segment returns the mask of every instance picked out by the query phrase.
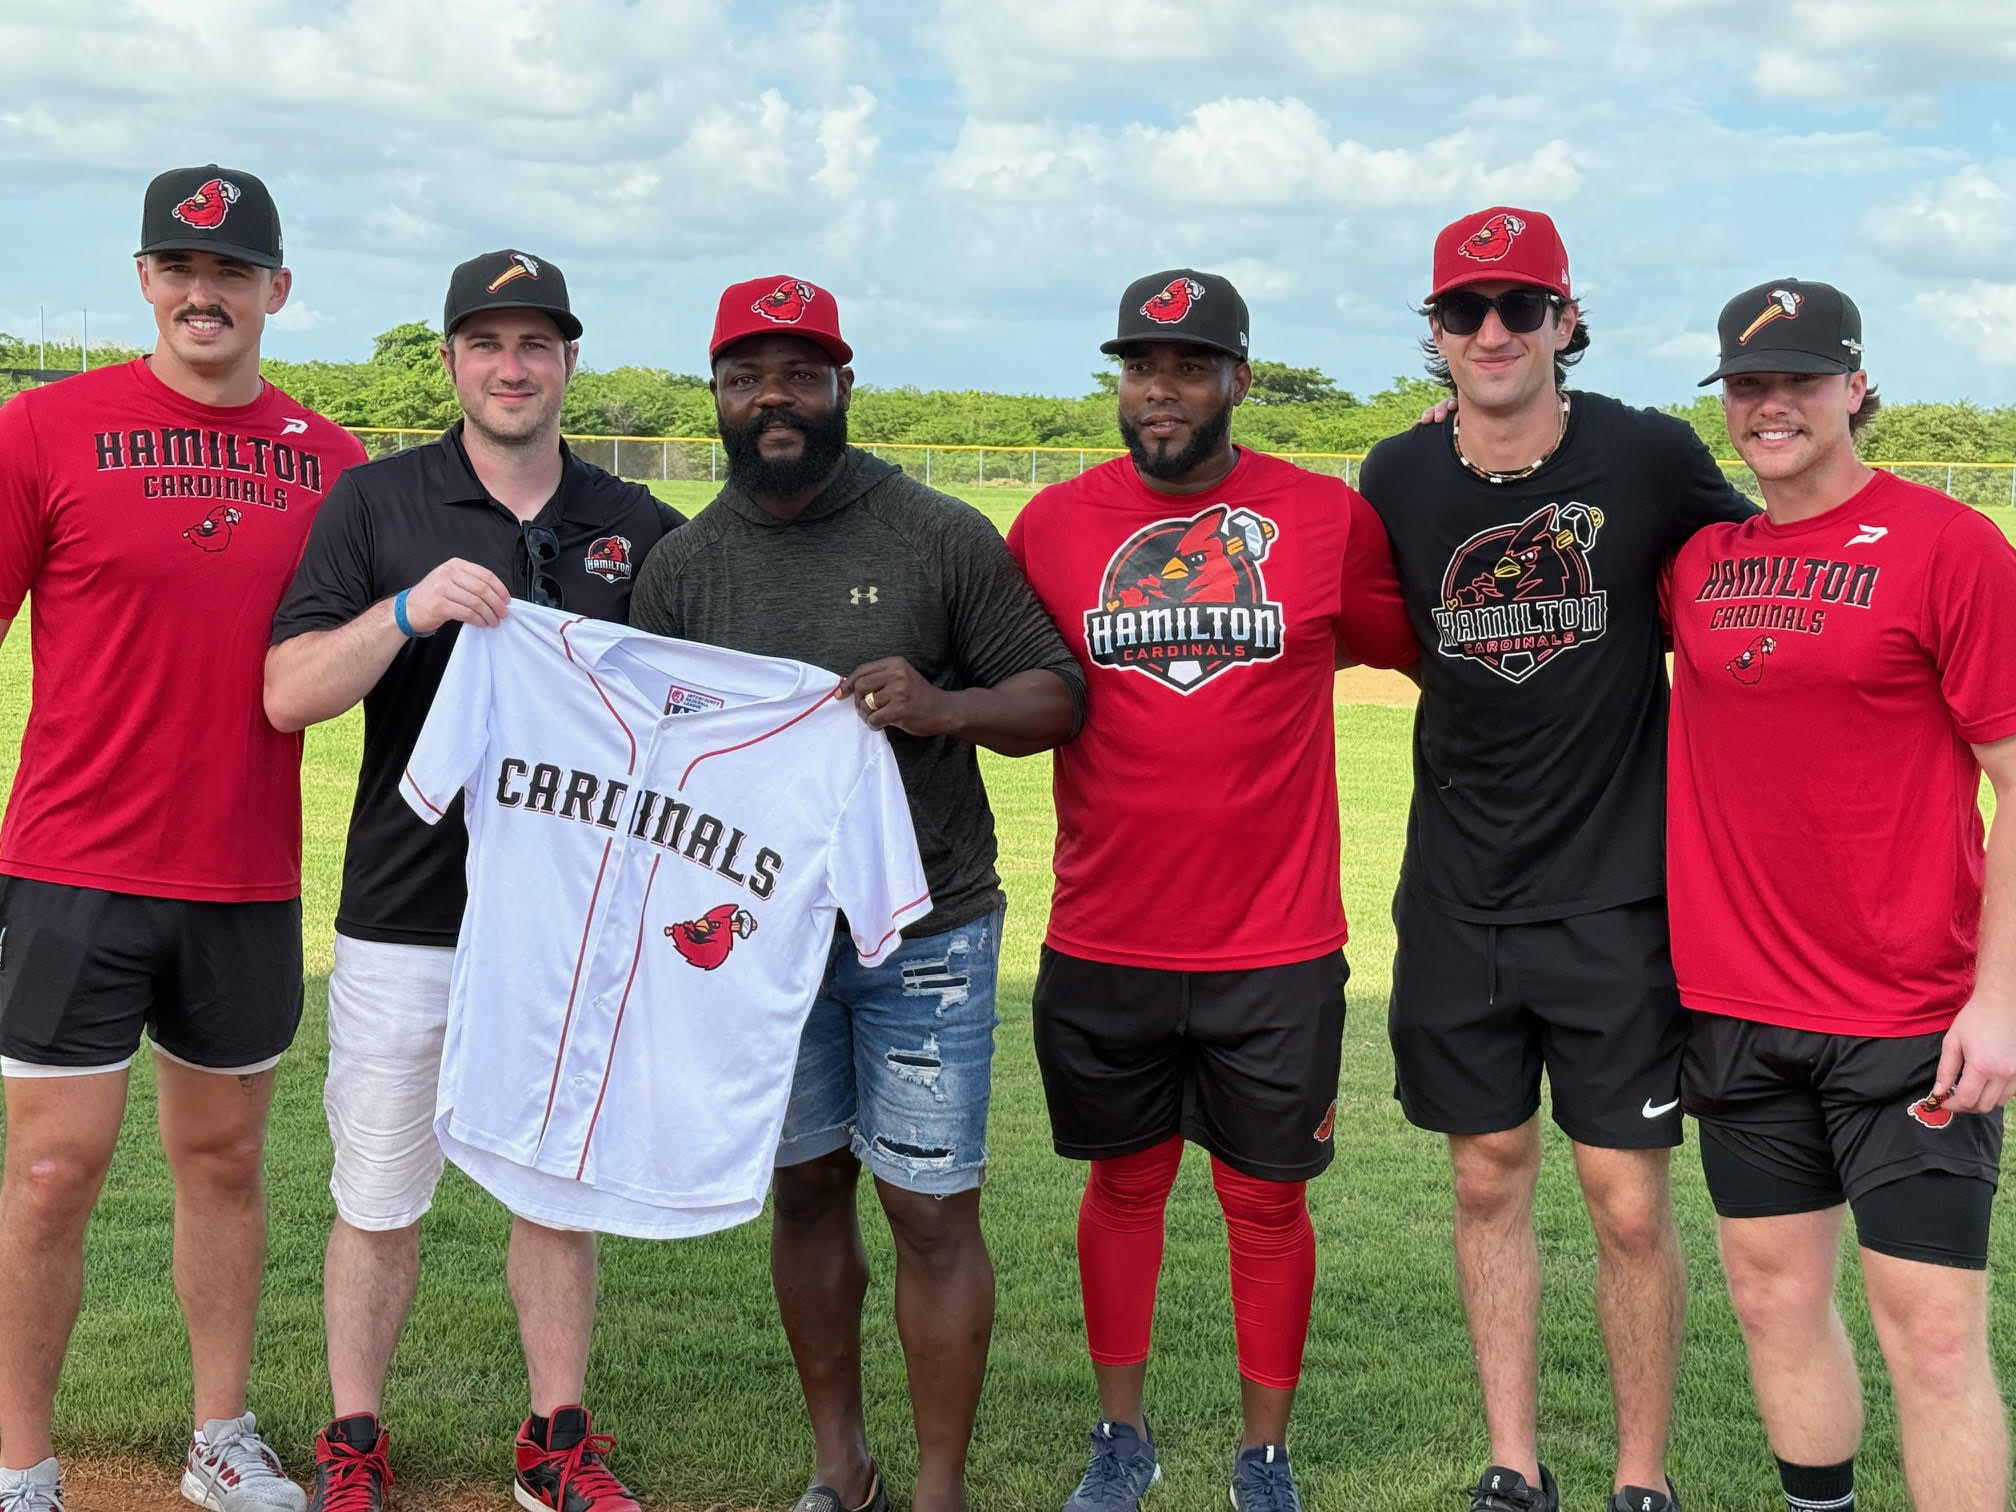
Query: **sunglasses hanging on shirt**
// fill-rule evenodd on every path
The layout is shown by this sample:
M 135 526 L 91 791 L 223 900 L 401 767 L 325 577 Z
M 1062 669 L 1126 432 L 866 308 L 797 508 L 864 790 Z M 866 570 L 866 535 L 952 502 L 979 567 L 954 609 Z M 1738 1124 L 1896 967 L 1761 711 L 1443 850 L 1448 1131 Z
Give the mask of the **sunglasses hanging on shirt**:
M 541 607 L 564 608 L 562 589 L 558 578 L 549 569 L 559 558 L 559 543 L 557 533 L 549 527 L 528 523 L 522 526 L 522 538 L 531 566 L 532 601 Z
M 1444 331 L 1454 336 L 1470 336 L 1480 329 L 1488 313 L 1495 309 L 1504 328 L 1510 333 L 1527 334 L 1539 329 L 1551 308 L 1558 308 L 1564 303 L 1559 296 L 1538 288 L 1520 286 L 1490 298 L 1466 289 L 1452 292 L 1435 301 L 1433 309 L 1436 320 Z

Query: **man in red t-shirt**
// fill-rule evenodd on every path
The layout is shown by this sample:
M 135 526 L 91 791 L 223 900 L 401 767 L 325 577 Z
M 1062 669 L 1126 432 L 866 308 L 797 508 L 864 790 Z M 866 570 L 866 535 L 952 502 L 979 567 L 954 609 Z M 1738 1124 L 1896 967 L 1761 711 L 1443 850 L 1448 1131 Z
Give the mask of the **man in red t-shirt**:
M 142 1029 L 153 1038 L 161 1133 L 175 1188 L 175 1281 L 192 1345 L 196 1423 L 182 1480 L 183 1495 L 218 1512 L 295 1511 L 306 1501 L 259 1438 L 245 1399 L 265 1240 L 261 1159 L 275 1064 L 292 1039 L 302 1008 L 300 740 L 269 725 L 260 702 L 268 628 L 322 498 L 343 468 L 364 458 L 357 440 L 260 379 L 260 335 L 290 291 L 276 208 L 258 178 L 212 165 L 160 174 L 146 192 L 137 276 L 159 330 L 152 356 L 22 393 L 0 410 L 0 637 L 32 594 L 33 702 L 0 841 L 0 1058 L 7 1131 L 0 1214 L 0 1510 L 50 1512 L 63 1504 L 50 1435 L 53 1396 L 80 1300 L 83 1233 L 113 1154 Z
M 1859 1376 L 1834 1299 L 1844 1207 L 1853 1208 L 1867 1297 L 1894 1387 L 1912 1504 L 1945 1512 L 2000 1512 L 2007 1504 L 2010 1450 L 1988 1347 L 1986 1261 L 2005 1105 L 2016 1085 L 2016 836 L 1999 819 L 1984 852 L 1978 788 L 1985 770 L 2003 813 L 2016 790 L 2016 553 L 1993 522 L 1955 499 L 1861 464 L 1851 438 L 1877 409 L 1861 365 L 1861 320 L 1853 303 L 1829 285 L 1780 278 L 1735 297 L 1720 315 L 1721 381 L 1730 437 L 1761 483 L 1766 515 L 1702 530 L 1677 554 L 1666 584 L 1675 655 L 1668 814 L 1672 948 L 1682 1002 L 1695 1013 L 1681 1081 L 1684 1107 L 1700 1121 L 1703 1163 L 1757 1398 L 1790 1508 L 1849 1512 L 1862 1415 Z
M 1346 975 L 1332 710 L 1333 670 L 1343 657 L 1391 668 L 1418 658 L 1383 529 L 1365 500 L 1342 482 L 1230 444 L 1230 413 L 1249 391 L 1247 308 L 1227 279 L 1181 268 L 1138 279 L 1121 299 L 1118 336 L 1101 349 L 1120 358 L 1119 425 L 1131 453 L 1036 495 L 1011 528 L 1008 544 L 1086 671 L 1088 716 L 1078 740 L 1055 753 L 1056 890 L 1033 1003 L 1037 1047 L 1057 1152 L 1092 1163 L 1077 1230 L 1085 1317 L 1102 1410 L 1085 1478 L 1066 1505 L 1070 1512 L 1133 1508 L 1159 1472 L 1142 1404 L 1167 1200 L 1187 1139 L 1208 1149 L 1229 1235 L 1245 1429 L 1232 1480 L 1235 1506 L 1295 1507 L 1284 1439 L 1310 1316 L 1316 1257 L 1304 1186 L 1332 1160 Z

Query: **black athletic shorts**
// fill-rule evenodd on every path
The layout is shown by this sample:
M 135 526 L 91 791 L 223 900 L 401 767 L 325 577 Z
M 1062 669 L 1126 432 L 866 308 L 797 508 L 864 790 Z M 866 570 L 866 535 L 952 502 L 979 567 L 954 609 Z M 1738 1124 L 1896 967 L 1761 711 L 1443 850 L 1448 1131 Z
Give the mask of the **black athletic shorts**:
M 1057 1153 L 1073 1159 L 1107 1159 L 1143 1150 L 1180 1134 L 1253 1178 L 1291 1182 L 1316 1176 L 1331 1162 L 1348 970 L 1341 950 L 1304 962 L 1245 970 L 1192 972 L 1112 965 L 1070 956 L 1044 946 L 1032 1001 L 1035 1041 Z
M 1997 1183 L 2002 1140 L 2003 1113 L 1977 1115 L 1922 1108 L 1921 1101 L 1932 1090 L 1942 1047 L 1942 1033 L 1896 1038 L 1873 1038 L 1804 1031 L 1708 1013 L 1696 1013 L 1686 1054 L 1682 1086 L 1684 1110 L 1699 1119 L 1704 1137 L 1713 1137 L 1747 1164 L 1814 1192 L 1813 1199 L 1797 1206 L 1722 1214 L 1726 1217 L 1761 1216 L 1837 1205 L 1919 1172 L 1935 1170 Z
M 300 900 L 222 903 L 157 898 L 0 876 L 0 1055 L 10 1076 L 117 1069 L 131 1060 L 146 1029 L 161 1053 L 201 1069 L 243 1073 L 269 1067 L 292 1042 L 303 1007 Z
M 1557 920 L 1495 926 L 1452 918 L 1402 891 L 1394 902 L 1398 941 L 1389 1014 L 1398 1099 L 1407 1118 L 1417 1126 L 1454 1136 L 1493 1133 L 1518 1128 L 1538 1112 L 1543 1067 L 1551 1090 L 1554 1120 L 1571 1139 L 1586 1146 L 1623 1149 L 1673 1147 L 1682 1141 L 1678 1077 L 1688 1029 L 1673 975 L 1664 900 L 1657 898 Z

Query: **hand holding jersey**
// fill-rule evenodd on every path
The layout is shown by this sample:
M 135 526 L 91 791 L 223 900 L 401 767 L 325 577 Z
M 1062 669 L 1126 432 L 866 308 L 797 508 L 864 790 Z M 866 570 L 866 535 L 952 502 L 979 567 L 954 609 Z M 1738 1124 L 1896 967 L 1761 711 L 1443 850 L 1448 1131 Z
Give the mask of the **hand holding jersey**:
M 1781 278 L 1736 296 L 1721 312 L 1719 381 L 1731 439 L 1762 485 L 1767 515 L 1702 530 L 1677 554 L 1666 580 L 1676 679 L 1669 765 L 1668 868 L 1678 992 L 1694 1017 L 1682 1085 L 1685 1108 L 1700 1120 L 1702 1158 L 1759 1405 L 1789 1506 L 1853 1509 L 1862 1387 L 1834 1300 L 1844 1210 L 1853 1210 L 1865 1285 L 1897 1399 L 1906 1480 L 1914 1506 L 1992 1512 L 2008 1505 L 2007 1429 L 1988 1349 L 1985 1269 L 2006 1102 L 2016 1066 L 2016 714 L 2016 551 L 1988 518 L 1953 498 L 1861 464 L 1852 439 L 1878 407 L 1863 370 L 1860 311 L 1831 285 Z M 1984 769 L 1996 791 L 1997 819 L 1985 847 L 1977 794 Z

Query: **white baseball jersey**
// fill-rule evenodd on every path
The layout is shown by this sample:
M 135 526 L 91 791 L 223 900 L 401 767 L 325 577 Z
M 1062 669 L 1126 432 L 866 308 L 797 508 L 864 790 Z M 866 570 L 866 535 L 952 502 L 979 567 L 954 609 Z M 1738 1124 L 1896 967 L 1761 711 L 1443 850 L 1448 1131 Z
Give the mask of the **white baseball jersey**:
M 469 898 L 455 958 L 435 1129 L 448 1156 L 516 1213 L 542 1223 L 653 1238 L 705 1233 L 756 1217 L 767 1189 L 803 1024 L 820 986 L 841 910 L 863 962 L 877 964 L 930 905 L 904 790 L 888 741 L 834 695 L 836 674 L 799 663 L 702 646 L 517 602 L 496 629 L 463 628 L 400 787 L 410 806 L 431 824 L 461 795 L 469 837 Z

